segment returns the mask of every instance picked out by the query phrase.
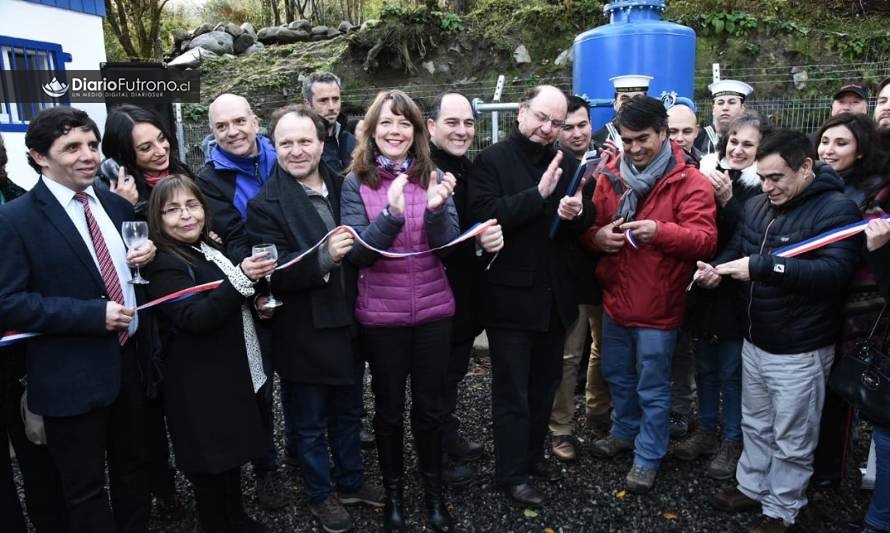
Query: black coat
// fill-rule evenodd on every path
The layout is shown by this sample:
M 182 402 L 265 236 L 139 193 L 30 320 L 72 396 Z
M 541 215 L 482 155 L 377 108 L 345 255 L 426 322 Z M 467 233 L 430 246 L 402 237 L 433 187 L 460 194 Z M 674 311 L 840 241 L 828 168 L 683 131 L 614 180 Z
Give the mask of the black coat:
M 217 266 L 189 247 L 183 249 L 193 258 L 192 265 L 169 253 L 159 252 L 153 262 L 142 270 L 150 283 L 147 287 L 152 299 L 195 285 L 223 279 L 219 288 L 178 301 L 162 304 L 156 307 L 164 350 L 164 406 L 178 467 L 184 472 L 217 473 L 237 467 L 264 453 L 264 429 L 258 402 L 254 393 L 245 345 L 241 307 L 245 300 L 231 285 Z
M 212 215 L 212 228 L 219 236 L 225 244 L 226 250 L 226 255 L 234 260 L 239 261 L 251 255 L 251 243 L 245 228 L 245 223 L 240 213 L 233 204 L 236 190 L 236 175 L 234 171 L 215 168 L 213 162 L 208 162 L 201 169 L 196 177 L 196 181 L 205 197 L 208 209 Z
M 745 204 L 744 216 L 727 248 L 714 261 L 715 265 L 749 255 L 750 282 L 740 284 L 740 304 L 745 311 L 745 338 L 762 349 L 772 353 L 801 353 L 834 344 L 838 340 L 844 297 L 857 259 L 861 236 L 845 239 L 793 258 L 782 258 L 772 255 L 773 250 L 803 241 L 819 234 L 860 220 L 860 213 L 856 205 L 843 194 L 843 184 L 835 172 L 826 165 L 818 164 L 815 180 L 794 198 L 781 207 L 773 207 L 765 194 L 755 196 Z
M 744 313 L 738 304 L 739 282 L 726 277 L 716 289 L 707 289 L 694 286 L 687 303 L 689 311 L 687 318 L 687 329 L 693 338 L 707 340 L 714 342 L 725 340 L 739 340 L 743 338 L 745 329 Z M 760 187 L 743 183 L 737 175 L 731 172 L 733 195 L 725 205 L 717 204 L 718 246 L 718 255 L 727 247 L 739 223 L 744 215 L 744 209 L 746 202 L 763 191 Z
M 536 186 L 556 152 L 554 147 L 534 143 L 515 131 L 509 138 L 485 149 L 474 160 L 469 186 L 471 216 L 478 220 L 497 219 L 504 230 L 505 245 L 486 273 L 486 285 L 483 295 L 487 327 L 529 330 L 543 332 L 548 330 L 554 305 L 564 328 L 570 329 L 577 318 L 578 295 L 573 281 L 578 274 L 577 265 L 571 260 L 571 252 L 578 238 L 594 221 L 594 208 L 589 197 L 584 197 L 582 215 L 570 222 L 562 221 L 554 241 L 548 238 L 549 228 L 558 206 L 578 165 L 574 158 L 566 155 L 561 162 L 562 176 L 555 190 L 545 201 Z
M 276 272 L 271 279 L 275 296 L 285 303 L 276 310 L 272 321 L 273 337 L 272 361 L 274 368 L 282 378 L 292 381 L 336 385 L 350 384 L 354 381 L 352 339 L 355 333 L 353 314 L 355 295 L 355 271 L 349 263 L 343 262 L 328 272 L 321 272 L 318 248 L 295 265 Z M 277 164 L 269 180 L 248 204 L 247 230 L 253 242 L 275 243 L 282 263 L 310 248 L 327 233 L 328 229 L 301 185 Z M 343 179 L 320 164 L 320 169 L 328 191 L 328 198 L 335 224 L 340 224 L 340 197 Z
M 483 331 L 480 292 L 482 288 L 484 264 L 476 253 L 475 239 L 471 239 L 451 248 L 450 252 L 442 258 L 455 300 L 455 312 L 452 322 L 452 344 L 458 344 L 474 338 Z M 441 171 L 452 173 L 456 179 L 453 198 L 458 215 L 461 232 L 465 231 L 476 222 L 481 222 L 470 216 L 469 201 L 469 174 L 472 163 L 466 156 L 457 157 L 431 144 L 431 159 Z

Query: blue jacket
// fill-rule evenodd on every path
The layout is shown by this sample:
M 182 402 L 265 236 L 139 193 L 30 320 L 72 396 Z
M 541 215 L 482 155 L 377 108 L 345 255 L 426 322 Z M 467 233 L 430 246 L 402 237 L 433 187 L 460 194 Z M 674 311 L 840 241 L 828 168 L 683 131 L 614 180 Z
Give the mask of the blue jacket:
M 238 261 L 250 255 L 251 244 L 245 228 L 245 221 L 247 217 L 247 203 L 268 180 L 276 164 L 276 157 L 274 147 L 268 138 L 258 135 L 257 140 L 259 150 L 258 156 L 242 158 L 231 155 L 214 145 L 210 150 L 204 166 L 199 172 L 196 180 L 206 198 L 207 204 L 212 216 L 212 229 L 224 240 L 227 254 L 232 260 Z

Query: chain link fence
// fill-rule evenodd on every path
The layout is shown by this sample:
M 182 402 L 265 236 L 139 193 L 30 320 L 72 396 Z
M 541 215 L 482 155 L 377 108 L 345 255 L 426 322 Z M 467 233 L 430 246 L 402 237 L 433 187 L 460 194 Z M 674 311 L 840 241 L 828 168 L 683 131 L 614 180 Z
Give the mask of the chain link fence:
M 751 100 L 749 107 L 769 117 L 773 124 L 777 126 L 795 129 L 808 133 L 816 130 L 829 117 L 832 100 L 830 96 L 806 99 L 791 99 Z M 484 113 L 477 119 L 475 139 L 467 155 L 472 158 L 481 150 L 491 144 L 493 128 L 498 127 L 498 138 L 503 139 L 513 128 L 516 118 L 516 111 L 499 111 L 497 124 L 493 124 L 491 112 Z M 196 123 L 184 123 L 183 127 L 186 152 L 184 160 L 195 171 L 204 164 L 203 139 L 210 133 L 206 120 Z M 711 104 L 710 100 L 703 99 L 696 102 L 699 120 L 702 125 L 710 124 L 712 119 Z M 515 95 L 511 93 L 509 99 L 505 97 L 503 101 L 517 101 L 520 91 Z M 261 132 L 265 133 L 265 121 L 261 121 Z M 874 98 L 870 102 L 870 109 L 874 109 Z M 477 95 L 468 93 L 471 98 Z M 349 118 L 361 118 L 356 115 Z M 347 100 L 350 95 L 343 95 Z

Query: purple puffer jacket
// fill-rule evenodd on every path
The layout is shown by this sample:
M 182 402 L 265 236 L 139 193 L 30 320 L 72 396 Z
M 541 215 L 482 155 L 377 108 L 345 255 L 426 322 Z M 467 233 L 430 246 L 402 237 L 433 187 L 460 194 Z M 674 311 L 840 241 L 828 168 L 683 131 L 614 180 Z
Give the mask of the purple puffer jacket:
M 370 265 L 360 269 L 356 305 L 356 320 L 363 326 L 412 326 L 452 317 L 455 309 L 454 299 L 442 262 L 435 253 L 405 258 L 392 259 L 377 255 Z M 359 180 L 354 176 L 349 176 L 343 190 L 343 222 L 347 224 L 346 216 L 349 211 L 355 213 L 356 205 L 348 205 L 355 201 L 358 191 L 367 219 L 365 231 L 360 231 L 364 238 L 373 238 L 374 230 L 384 228 L 383 233 L 396 233 L 390 245 L 382 247 L 395 251 L 424 251 L 449 241 L 459 234 L 456 212 L 450 198 L 449 205 L 437 212 L 426 211 L 427 192 L 418 185 L 410 182 L 404 188 L 405 210 L 403 218 L 381 213 L 388 204 L 387 192 L 392 182 L 392 177 L 380 172 L 381 186 L 375 190 L 363 184 L 355 190 Z M 360 245 L 356 244 L 353 251 L 359 252 Z

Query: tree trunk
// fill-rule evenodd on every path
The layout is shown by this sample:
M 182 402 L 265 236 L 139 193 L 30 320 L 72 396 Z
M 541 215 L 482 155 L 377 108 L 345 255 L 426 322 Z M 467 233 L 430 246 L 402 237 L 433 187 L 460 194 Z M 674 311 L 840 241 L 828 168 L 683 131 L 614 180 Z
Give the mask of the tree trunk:
M 295 20 L 294 13 L 294 7 L 293 0 L 284 0 L 285 14 L 285 22 L 287 23 L 291 22 Z
M 274 26 L 280 26 L 281 24 L 280 10 L 278 0 L 270 0 L 270 5 L 272 9 L 274 21 Z

